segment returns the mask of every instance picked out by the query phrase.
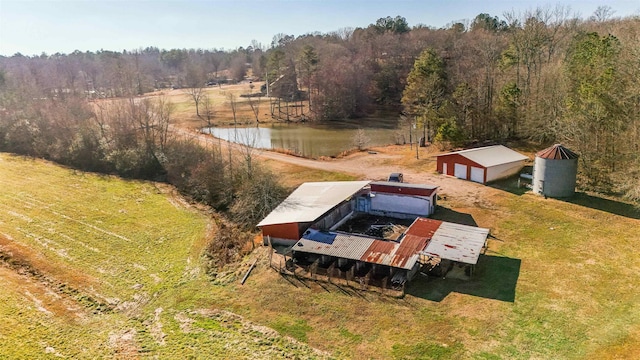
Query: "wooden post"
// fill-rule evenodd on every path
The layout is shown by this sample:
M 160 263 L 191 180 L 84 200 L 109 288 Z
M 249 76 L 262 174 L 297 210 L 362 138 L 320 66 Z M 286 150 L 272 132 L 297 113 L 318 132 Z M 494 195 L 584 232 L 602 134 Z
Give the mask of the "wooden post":
M 327 274 L 328 282 L 331 282 L 331 276 L 332 276 L 335 269 L 335 265 L 337 261 L 337 260 L 331 264 L 327 270 Z
M 241 285 L 243 285 L 247 279 L 251 272 L 255 266 L 257 262 L 258 259 L 256 259 L 250 267 L 249 269 L 241 281 Z
M 267 239 L 268 245 L 270 249 L 269 252 L 269 266 L 272 267 L 272 258 L 274 249 L 273 248 L 270 237 L 271 236 L 267 235 Z

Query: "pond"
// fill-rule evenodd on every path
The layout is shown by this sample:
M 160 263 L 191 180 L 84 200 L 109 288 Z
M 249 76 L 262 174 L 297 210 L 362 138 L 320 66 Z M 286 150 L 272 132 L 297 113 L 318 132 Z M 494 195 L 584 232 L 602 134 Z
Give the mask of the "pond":
M 202 129 L 203 133 L 209 133 L 216 137 L 229 141 L 264 149 L 286 149 L 302 156 L 316 158 L 322 156 L 334 156 L 356 147 L 354 139 L 360 128 L 366 139 L 366 147 L 393 144 L 402 140 L 398 119 L 376 119 L 360 119 L 356 121 L 335 121 L 320 123 L 290 124 L 270 124 L 258 127 L 215 127 Z

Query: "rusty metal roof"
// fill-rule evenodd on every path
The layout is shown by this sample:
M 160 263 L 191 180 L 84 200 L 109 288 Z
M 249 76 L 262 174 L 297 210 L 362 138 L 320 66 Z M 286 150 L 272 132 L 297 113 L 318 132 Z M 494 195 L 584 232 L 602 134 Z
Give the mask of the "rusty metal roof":
M 489 231 L 487 229 L 424 218 L 418 218 L 405 232 L 399 241 L 386 241 L 360 235 L 340 232 L 323 232 L 313 229 L 307 230 L 301 239 L 294 245 L 292 250 L 321 255 L 325 255 L 383 265 L 410 270 L 416 263 L 420 255 L 434 256 L 464 263 L 475 264 L 486 241 Z
M 435 232 L 440 226 L 443 222 L 443 221 L 425 218 L 417 218 L 410 226 L 405 232 L 406 235 L 410 235 L 422 237 L 427 237 L 430 239 Z
M 328 236 L 323 236 L 321 241 L 312 240 L 312 238 L 318 239 L 317 233 L 320 231 L 313 229 L 309 229 L 301 239 L 293 246 L 292 250 L 321 255 L 325 255 L 400 268 L 409 270 L 413 268 L 418 259 L 419 253 L 424 247 L 428 240 L 416 237 L 412 239 L 404 239 L 400 242 L 379 240 L 374 238 L 354 234 L 335 232 L 328 232 L 324 234 L 331 234 L 335 236 L 331 242 L 327 241 Z
M 561 160 L 572 159 L 577 159 L 579 156 L 567 148 L 560 144 L 555 144 L 550 147 L 540 151 L 535 155 L 540 158 L 549 159 Z

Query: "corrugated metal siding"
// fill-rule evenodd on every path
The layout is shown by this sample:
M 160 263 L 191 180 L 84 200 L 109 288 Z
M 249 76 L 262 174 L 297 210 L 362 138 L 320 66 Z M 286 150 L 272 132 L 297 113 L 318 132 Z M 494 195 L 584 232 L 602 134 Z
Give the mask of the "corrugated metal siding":
M 280 224 L 263 226 L 261 229 L 262 231 L 263 237 L 269 236 L 273 238 L 289 239 L 294 241 L 300 238 L 299 228 L 297 223 L 289 223 L 287 224 Z
M 494 166 L 487 168 L 485 176 L 486 180 L 486 183 L 505 178 L 517 174 L 524 166 L 524 161 L 525 160 L 521 161 L 499 165 Z
M 354 209 L 355 205 L 355 198 L 332 209 L 328 212 L 322 215 L 320 220 L 314 223 L 311 227 L 318 229 L 329 229 L 347 215 Z
M 430 216 L 432 207 L 430 198 L 419 196 L 409 196 L 381 193 L 377 193 L 376 196 L 370 199 L 371 210 L 374 211 L 389 213 L 398 213 L 411 214 L 417 216 Z

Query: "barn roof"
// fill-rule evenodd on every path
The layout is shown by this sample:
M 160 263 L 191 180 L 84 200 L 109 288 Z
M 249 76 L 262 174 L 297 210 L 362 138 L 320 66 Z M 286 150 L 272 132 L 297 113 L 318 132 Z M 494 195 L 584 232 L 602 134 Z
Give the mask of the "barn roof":
M 416 239 L 402 240 L 401 242 L 381 240 L 357 234 L 337 232 L 324 232 L 310 228 L 297 243 L 293 246 L 292 250 L 321 255 L 325 255 L 383 265 L 411 270 L 418 259 L 420 250 L 426 245 L 426 239 Z
M 321 255 L 325 255 L 406 269 L 412 269 L 421 254 L 471 264 L 476 264 L 489 232 L 487 229 L 424 218 L 418 218 L 405 232 L 403 236 L 397 241 L 385 241 L 362 235 L 338 232 L 328 232 L 311 229 L 307 230 L 299 241 L 293 246 L 291 250 Z
M 555 144 L 550 147 L 540 151 L 535 155 L 540 158 L 549 159 L 561 160 L 564 159 L 577 159 L 579 156 L 567 148 L 560 144 Z
M 350 197 L 369 184 L 369 181 L 340 181 L 338 182 L 312 182 L 304 183 L 295 190 L 279 205 L 257 225 L 259 227 L 269 225 L 289 223 L 308 222 L 314 221 L 337 205 Z
M 437 157 L 445 156 L 454 154 L 458 154 L 484 167 L 490 167 L 503 164 L 526 160 L 528 157 L 502 145 L 496 145 L 484 147 L 464 150 L 443 154 L 437 155 Z

